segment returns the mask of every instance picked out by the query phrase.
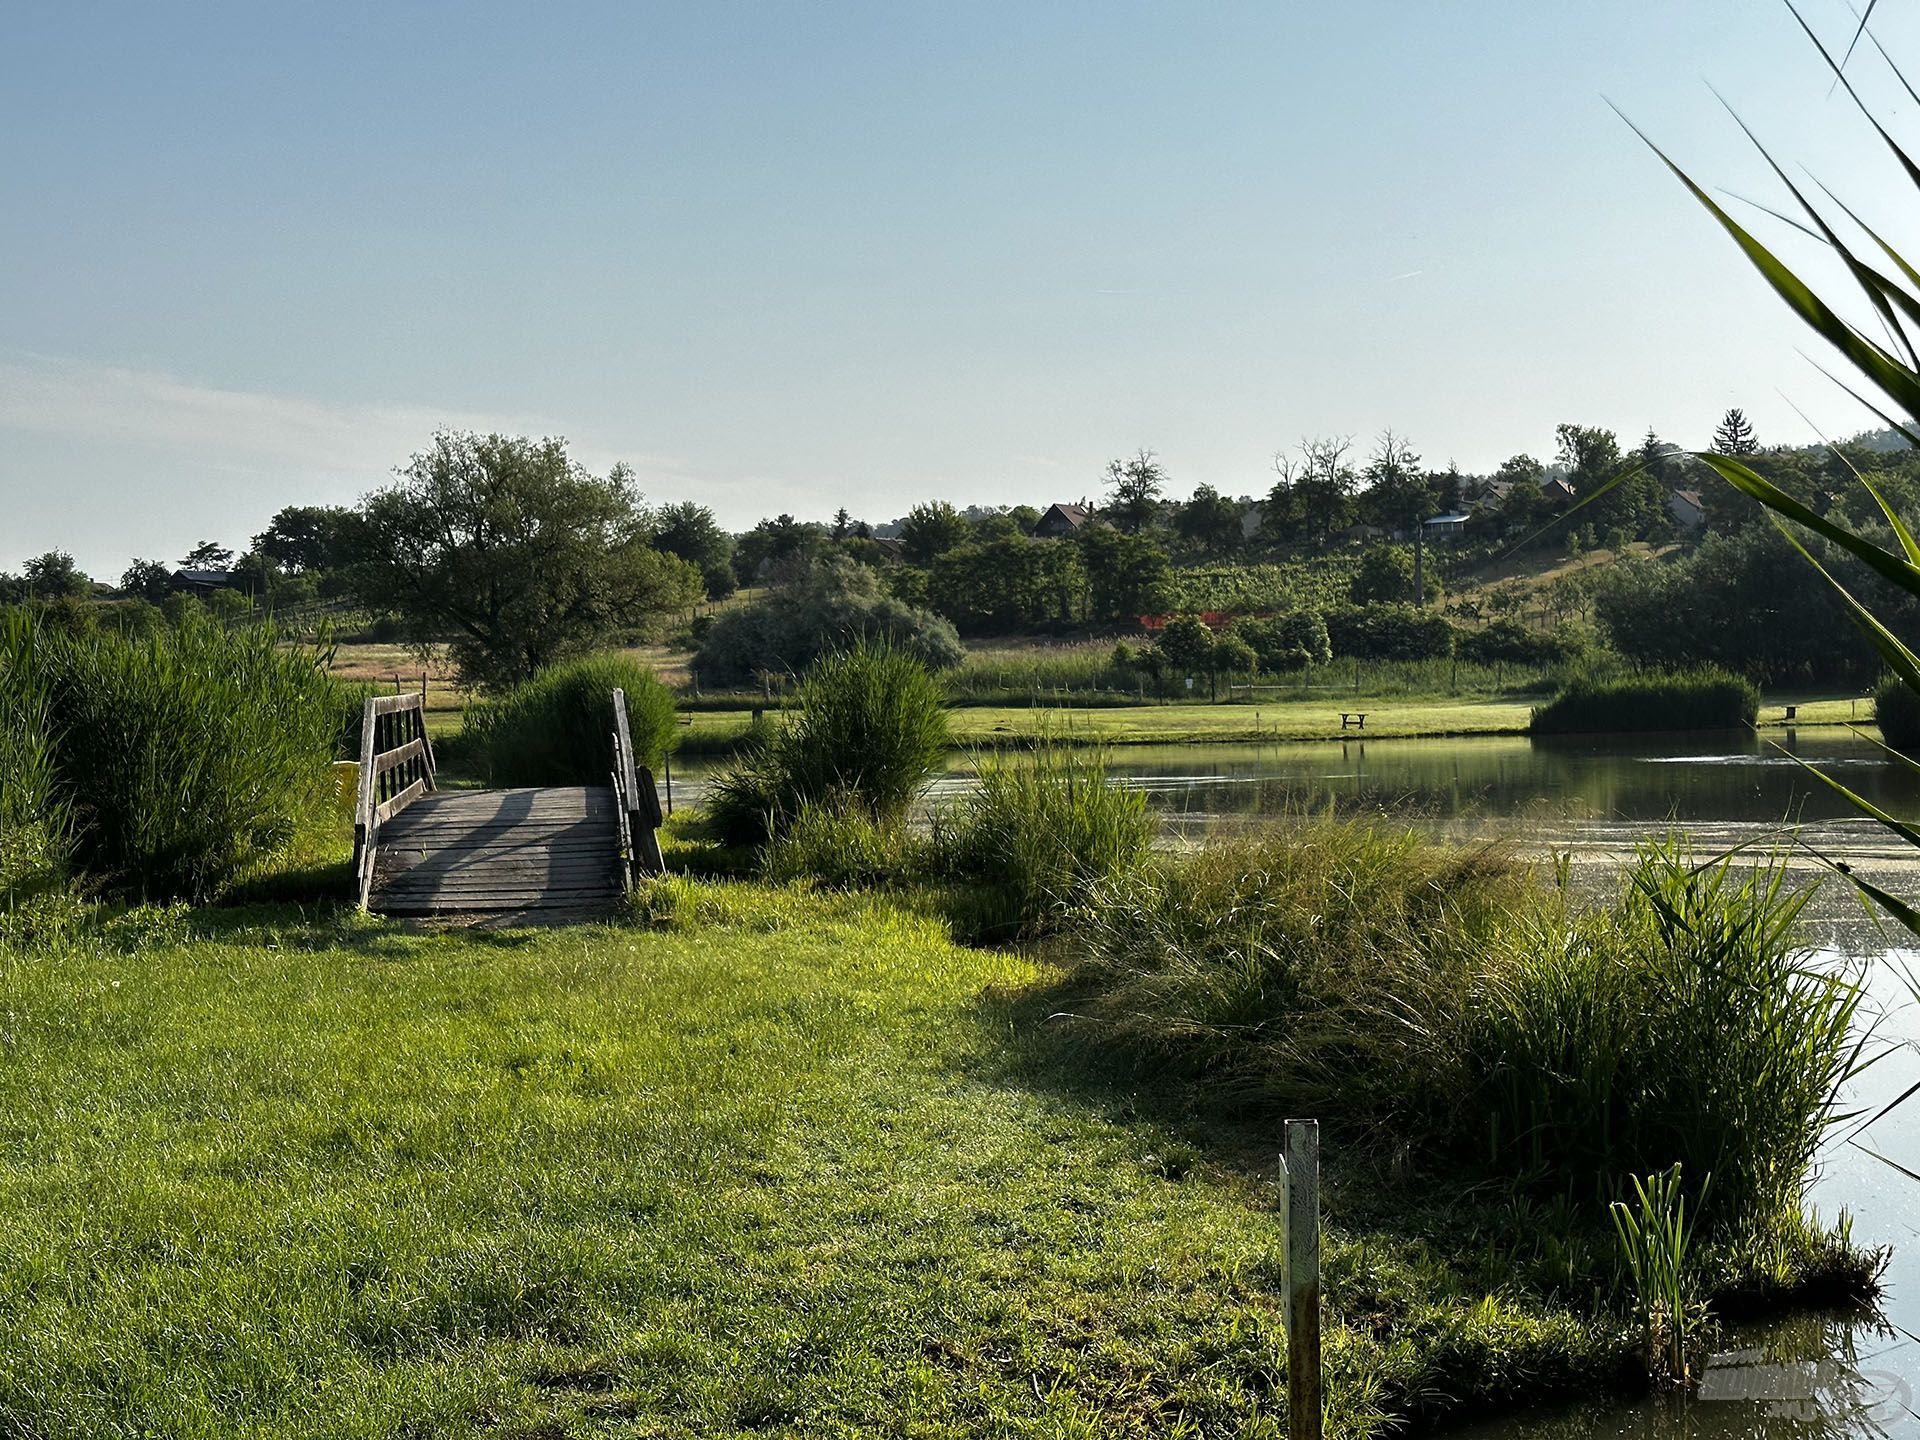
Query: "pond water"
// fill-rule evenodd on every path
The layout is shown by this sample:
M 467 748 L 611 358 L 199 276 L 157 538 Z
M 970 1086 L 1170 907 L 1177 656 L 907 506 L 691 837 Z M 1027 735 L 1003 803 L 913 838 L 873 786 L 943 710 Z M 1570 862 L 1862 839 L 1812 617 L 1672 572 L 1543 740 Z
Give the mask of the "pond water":
M 1868 740 L 1825 728 L 1741 736 L 1609 736 L 1547 742 L 1516 737 L 1117 748 L 1107 758 L 1113 779 L 1146 792 L 1177 834 L 1192 836 L 1248 819 L 1332 808 L 1342 814 L 1388 813 L 1448 834 L 1501 834 L 1523 848 L 1566 854 L 1577 880 L 1597 890 L 1610 888 L 1638 842 L 1670 830 L 1685 831 L 1702 856 L 1743 844 L 1782 854 L 1808 880 L 1826 873 L 1815 853 L 1841 859 L 1903 897 L 1920 895 L 1920 864 L 1913 853 L 1809 771 L 1811 765 L 1900 817 L 1920 819 L 1920 778 Z M 1448 1432 L 1475 1440 L 1613 1440 L 1617 1437 L 1793 1437 L 1920 1436 L 1920 1181 L 1886 1162 L 1920 1171 L 1920 1096 L 1856 1133 L 1841 1132 L 1825 1149 L 1809 1199 L 1824 1215 L 1850 1211 L 1857 1241 L 1894 1247 L 1880 1317 L 1807 1315 L 1726 1335 L 1696 1398 L 1518 1416 Z M 1810 939 L 1835 963 L 1861 965 L 1878 1009 L 1881 1058 L 1856 1084 L 1847 1104 L 1868 1116 L 1920 1080 L 1920 1011 L 1907 982 L 1920 966 L 1910 938 L 1871 919 L 1837 879 L 1804 912 Z M 975 783 L 971 762 L 960 756 L 929 797 L 936 806 Z M 682 803 L 697 800 L 705 776 L 698 769 L 676 778 Z

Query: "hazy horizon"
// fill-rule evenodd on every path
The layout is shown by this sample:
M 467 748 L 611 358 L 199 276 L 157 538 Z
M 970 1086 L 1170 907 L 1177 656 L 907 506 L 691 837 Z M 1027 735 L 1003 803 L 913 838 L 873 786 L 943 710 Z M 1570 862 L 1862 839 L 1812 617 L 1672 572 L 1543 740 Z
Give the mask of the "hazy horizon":
M 873 5 L 646 8 L 605 5 L 410 11 L 351 5 L 277 15 L 235 4 L 170 15 L 134 5 L 21 13 L 0 62 L 0 206 L 7 215 L 0 312 L 0 570 L 56 545 L 108 580 L 135 554 L 172 561 L 202 537 L 240 546 L 286 503 L 351 503 L 446 425 L 563 436 L 596 471 L 625 459 L 652 501 L 698 500 L 736 530 L 769 513 L 892 519 L 918 500 L 1037 505 L 1099 494 L 1105 461 L 1145 446 L 1162 456 L 1179 497 L 1203 481 L 1233 494 L 1265 491 L 1270 453 L 1310 434 L 1404 433 L 1430 464 L 1484 472 L 1517 450 L 1548 459 L 1563 420 L 1702 445 L 1728 405 L 1744 407 L 1765 443 L 1798 443 L 1855 432 L 1876 423 L 1801 357 L 1816 347 L 1605 101 L 1610 98 L 1706 184 L 1774 203 L 1781 191 L 1708 86 L 1716 86 L 1790 167 L 1802 164 L 1899 241 L 1915 200 L 1783 5 L 1414 6 L 1370 0 L 1327 13 L 1241 3 L 1186 11 L 990 4 L 939 12 Z M 1896 134 L 1912 133 L 1915 108 L 1865 41 L 1849 68 Z M 1881 7 L 1875 29 L 1896 58 L 1911 55 L 1920 19 Z M 1854 22 L 1841 0 L 1806 0 L 1808 21 L 1842 47 Z M 1743 212 L 1793 260 L 1810 248 L 1755 210 Z

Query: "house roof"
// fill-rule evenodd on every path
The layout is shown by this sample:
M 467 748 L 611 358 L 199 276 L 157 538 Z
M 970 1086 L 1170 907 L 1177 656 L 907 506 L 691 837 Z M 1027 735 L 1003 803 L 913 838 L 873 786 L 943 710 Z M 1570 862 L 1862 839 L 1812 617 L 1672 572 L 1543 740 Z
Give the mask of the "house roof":
M 1674 498 L 1682 501 L 1696 509 L 1704 509 L 1704 505 L 1698 492 L 1693 490 L 1676 490 L 1672 492 Z
M 1423 523 L 1429 526 L 1452 525 L 1458 525 L 1466 523 L 1471 517 L 1468 513 L 1460 512 L 1452 512 L 1427 518 Z
M 183 568 L 173 571 L 173 578 L 178 581 L 190 584 L 214 587 L 229 585 L 234 579 L 234 572 L 226 569 L 187 569 Z
M 1072 528 L 1077 528 L 1091 518 L 1091 512 L 1087 507 L 1076 504 L 1065 504 L 1056 502 L 1050 505 L 1047 511 L 1041 517 L 1042 522 L 1056 515 Z

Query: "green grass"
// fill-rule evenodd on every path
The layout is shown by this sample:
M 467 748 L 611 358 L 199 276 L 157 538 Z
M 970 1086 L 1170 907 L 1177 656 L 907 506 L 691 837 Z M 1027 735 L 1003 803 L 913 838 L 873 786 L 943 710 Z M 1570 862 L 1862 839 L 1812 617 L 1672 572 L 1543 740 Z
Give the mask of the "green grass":
M 1065 1436 L 1280 1432 L 1279 1232 L 1269 1160 L 1243 1171 L 1233 1151 L 1142 1113 L 1141 1087 L 1089 1088 L 1045 1059 L 1045 1022 L 1022 994 L 1051 976 L 1031 960 L 953 947 L 938 926 L 896 905 L 678 882 L 659 910 L 694 927 L 428 937 L 286 910 L 158 918 L 50 956 L 0 953 L 9 1063 L 0 1077 L 8 1143 L 0 1170 L 0 1427 L 47 1436 L 552 1436 L 618 1434 L 882 1433 Z M 1413 1242 L 1335 1233 L 1328 1246 L 1335 1301 L 1365 1315 L 1329 1341 L 1337 1436 L 1363 1433 L 1370 1403 L 1430 1387 L 1428 1407 L 1474 1380 L 1506 1393 L 1556 1389 L 1605 1369 L 1614 1348 L 1571 1316 Z

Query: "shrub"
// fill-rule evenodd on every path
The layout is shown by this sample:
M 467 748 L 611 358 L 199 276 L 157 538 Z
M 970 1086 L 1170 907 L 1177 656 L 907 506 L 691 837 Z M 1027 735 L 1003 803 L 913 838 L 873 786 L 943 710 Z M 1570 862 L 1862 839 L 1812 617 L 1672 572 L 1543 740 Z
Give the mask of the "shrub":
M 1613 906 L 1572 914 L 1563 893 L 1494 849 L 1438 846 L 1406 833 L 1322 820 L 1161 860 L 1124 880 L 1092 886 L 1076 929 L 1098 997 L 1083 1007 L 1100 1038 L 1185 1067 L 1205 1092 L 1235 1104 L 1336 1117 L 1446 1160 L 1576 1199 L 1607 1200 L 1624 1178 L 1681 1163 L 1689 1176 L 1713 1175 L 1713 1224 L 1764 1224 L 1795 1212 L 1801 1182 L 1857 1055 L 1850 1032 L 1860 992 L 1848 977 L 1818 969 L 1791 938 L 1803 896 L 1783 892 L 1779 868 L 1736 879 L 1728 862 L 1699 867 L 1671 846 L 1644 849 L 1624 897 Z
M 966 654 L 950 621 L 893 597 L 876 571 L 842 558 L 830 558 L 755 602 L 719 614 L 690 662 L 693 674 L 702 686 L 720 687 L 750 683 L 759 675 L 799 673 L 821 656 L 865 643 L 882 643 L 936 670 L 957 666 Z
M 1350 584 L 1349 597 L 1356 606 L 1364 606 L 1380 603 L 1406 602 L 1414 600 L 1414 563 L 1406 550 L 1397 546 L 1375 545 L 1365 552 Z
M 1713 666 L 1692 670 L 1619 676 L 1577 675 L 1552 702 L 1534 712 L 1530 729 L 1535 734 L 1732 729 L 1752 726 L 1757 716 L 1759 695 L 1752 682 Z
M 1487 664 L 1502 663 L 1533 665 L 1547 664 L 1562 658 L 1552 637 L 1539 634 L 1511 618 L 1497 618 L 1480 630 L 1465 630 L 1458 636 L 1457 653 L 1461 658 Z
M 1349 658 L 1410 660 L 1444 658 L 1452 653 L 1453 629 L 1442 615 L 1411 604 L 1371 604 L 1327 613 L 1326 624 L 1334 654 Z
M 1136 872 L 1149 854 L 1158 824 L 1143 792 L 1109 784 L 1100 756 L 1044 746 L 1030 755 L 991 760 L 981 768 L 978 788 L 934 817 L 935 862 L 944 873 L 974 885 L 965 926 L 979 939 L 1030 937 L 1058 927 L 1071 906 L 1096 882 L 1118 882 Z
M 605 785 L 613 769 L 613 690 L 624 688 L 636 764 L 657 767 L 678 736 L 673 697 L 648 668 L 623 655 L 601 654 L 555 665 L 500 697 L 468 707 L 465 726 L 475 769 L 493 786 Z
M 190 617 L 171 631 L 136 638 L 105 632 L 83 636 L 41 636 L 38 651 L 51 712 L 60 718 L 53 739 L 53 775 L 58 792 L 72 808 L 75 862 L 91 879 L 150 898 L 208 899 L 265 857 L 283 848 L 332 801 L 331 759 L 340 713 L 339 691 L 308 652 L 281 650 L 270 626 L 224 627 Z
M 902 819 L 914 798 L 944 762 L 948 740 L 944 698 L 939 684 L 915 658 L 885 646 L 865 646 L 818 660 L 802 679 L 795 711 L 785 727 L 756 738 L 736 765 L 713 781 L 709 811 L 722 839 L 731 844 L 757 844 L 783 833 L 808 806 L 859 813 L 882 825 Z
M 1271 619 L 1240 621 L 1232 630 L 1251 645 L 1263 670 L 1274 672 L 1291 672 L 1331 660 L 1332 652 L 1326 620 L 1318 611 L 1294 611 Z
M 1909 757 L 1920 757 L 1920 697 L 1898 675 L 1889 675 L 1880 682 L 1874 692 L 1874 718 L 1884 741 L 1888 746 Z

